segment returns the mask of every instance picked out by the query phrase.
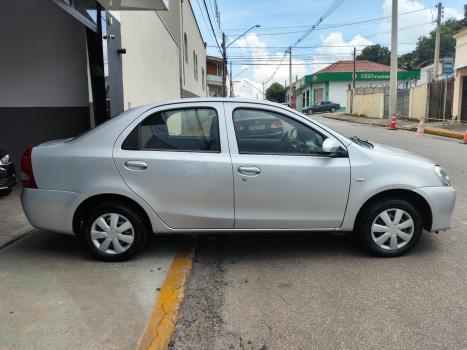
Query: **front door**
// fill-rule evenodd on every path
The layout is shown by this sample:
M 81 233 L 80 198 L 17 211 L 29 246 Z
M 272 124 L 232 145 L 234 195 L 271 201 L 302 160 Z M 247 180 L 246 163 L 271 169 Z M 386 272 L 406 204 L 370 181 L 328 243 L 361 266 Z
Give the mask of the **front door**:
M 463 84 L 462 89 L 462 93 L 461 112 L 461 118 L 459 118 L 463 121 L 467 121 L 467 77 L 463 77 L 462 84 Z
M 348 158 L 333 158 L 322 155 L 321 149 L 324 139 L 331 136 L 300 117 L 282 109 L 266 106 L 259 109 L 251 107 L 247 104 L 227 103 L 226 108 L 226 115 L 233 169 L 235 197 L 235 228 L 246 229 L 326 229 L 340 227 L 345 213 L 350 183 L 350 166 Z
M 176 229 L 232 229 L 234 224 L 233 183 L 231 162 L 227 140 L 223 107 L 223 103 L 211 103 L 204 105 L 184 103 L 154 109 L 144 114 L 127 129 L 118 140 L 114 148 L 114 159 L 118 170 L 128 187 L 149 204 L 168 227 Z
M 121 26 L 119 21 L 108 11 L 106 15 L 107 20 L 106 33 L 104 37 L 107 47 L 108 73 L 107 80 L 108 78 L 107 100 L 110 116 L 114 117 L 120 114 L 124 111 L 123 86 L 122 67 L 122 56 L 123 52 L 121 46 Z

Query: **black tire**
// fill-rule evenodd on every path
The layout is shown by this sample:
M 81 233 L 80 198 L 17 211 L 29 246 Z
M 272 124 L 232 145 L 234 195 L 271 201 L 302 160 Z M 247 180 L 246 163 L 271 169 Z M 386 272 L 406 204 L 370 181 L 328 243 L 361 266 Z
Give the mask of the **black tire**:
M 413 248 L 417 243 L 423 231 L 423 221 L 419 209 L 407 200 L 394 198 L 390 199 L 386 198 L 374 202 L 367 206 L 359 216 L 359 221 L 356 226 L 358 236 L 363 245 L 374 255 L 382 257 L 394 257 L 403 255 Z M 410 240 L 402 247 L 392 250 L 388 250 L 381 247 L 375 242 L 372 236 L 371 228 L 378 215 L 389 209 L 401 209 L 409 214 L 414 224 L 413 234 Z M 401 242 L 399 237 L 397 242 Z
M 311 109 L 310 108 L 307 112 L 308 116 L 309 115 L 313 114 L 313 110 Z
M 91 253 L 97 258 L 104 261 L 114 262 L 128 260 L 140 251 L 145 246 L 150 230 L 140 211 L 133 207 L 122 203 L 112 203 L 108 202 L 99 204 L 90 209 L 84 216 L 82 226 L 81 224 L 79 235 Z M 132 224 L 134 233 L 134 238 L 128 249 L 121 253 L 109 254 L 99 250 L 93 242 L 91 235 L 91 229 L 94 222 L 97 219 L 101 216 L 109 213 L 115 213 L 124 217 Z
M 335 107 L 331 107 L 330 112 L 333 113 L 337 110 L 336 109 Z
M 8 196 L 12 191 L 12 189 L 10 188 L 6 189 L 4 189 L 0 190 L 0 197 Z

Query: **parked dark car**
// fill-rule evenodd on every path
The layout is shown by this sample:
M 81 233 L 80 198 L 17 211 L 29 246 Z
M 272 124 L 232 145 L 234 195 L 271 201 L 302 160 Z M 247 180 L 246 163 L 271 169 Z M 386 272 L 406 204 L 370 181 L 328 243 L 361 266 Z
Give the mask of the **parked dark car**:
M 9 194 L 11 192 L 11 188 L 16 184 L 16 180 L 15 167 L 9 155 L 6 151 L 0 149 L 0 196 Z
M 341 108 L 340 104 L 329 101 L 322 101 L 310 106 L 306 107 L 301 110 L 305 114 L 311 114 L 317 112 L 331 112 L 333 113 Z

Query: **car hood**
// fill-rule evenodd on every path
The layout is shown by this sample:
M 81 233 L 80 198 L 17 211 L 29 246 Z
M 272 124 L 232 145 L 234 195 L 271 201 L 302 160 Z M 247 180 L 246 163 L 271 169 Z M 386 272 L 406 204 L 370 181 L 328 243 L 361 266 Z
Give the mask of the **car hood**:
M 374 143 L 374 151 L 379 153 L 384 154 L 391 156 L 395 156 L 418 161 L 425 162 L 431 164 L 435 164 L 434 162 L 427 158 L 402 149 L 382 144 Z

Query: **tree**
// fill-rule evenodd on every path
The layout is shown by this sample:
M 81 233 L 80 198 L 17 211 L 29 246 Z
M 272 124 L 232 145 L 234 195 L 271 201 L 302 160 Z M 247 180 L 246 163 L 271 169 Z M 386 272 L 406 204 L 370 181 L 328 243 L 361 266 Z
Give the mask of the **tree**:
M 423 62 L 433 60 L 434 56 L 435 40 L 435 29 L 429 33 L 429 36 L 419 36 L 415 49 L 411 52 L 401 55 L 398 62 L 399 67 L 408 70 L 412 70 L 417 69 L 418 65 L 422 64 Z M 454 57 L 455 53 L 455 40 L 453 37 L 453 33 L 463 27 L 463 20 L 459 21 L 454 19 L 448 19 L 441 25 L 440 32 L 440 58 L 447 57 Z
M 279 83 L 275 82 L 266 90 L 266 99 L 270 101 L 281 103 L 285 102 L 285 90 L 284 86 Z
M 359 55 L 357 55 L 356 59 L 359 60 L 367 60 L 383 64 L 389 65 L 390 63 L 390 58 L 391 54 L 390 50 L 386 47 L 379 45 L 381 44 L 375 44 L 377 45 L 373 45 L 365 47 Z

